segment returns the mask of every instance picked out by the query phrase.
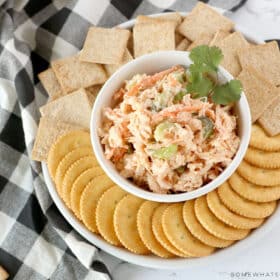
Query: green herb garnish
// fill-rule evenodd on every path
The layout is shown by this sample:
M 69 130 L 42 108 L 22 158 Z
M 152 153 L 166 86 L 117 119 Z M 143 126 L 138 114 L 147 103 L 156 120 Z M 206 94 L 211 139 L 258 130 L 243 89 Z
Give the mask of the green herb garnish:
M 212 100 L 217 104 L 226 105 L 230 103 L 240 99 L 241 94 L 242 90 L 242 85 L 240 81 L 238 80 L 231 80 L 225 84 L 216 86 L 214 89 L 214 92 L 212 96 Z
M 240 99 L 242 90 L 242 86 L 240 81 L 236 80 L 232 80 L 224 84 L 218 84 L 215 82 L 219 65 L 223 58 L 222 51 L 217 47 L 210 47 L 205 45 L 201 45 L 193 49 L 190 53 L 190 58 L 193 62 L 189 68 L 189 82 L 187 86 L 187 90 L 193 98 L 211 97 L 214 103 L 223 105 L 227 105 Z
M 178 146 L 175 144 L 168 145 L 170 146 L 160 148 L 154 151 L 152 155 L 153 156 L 160 159 L 164 159 L 166 160 L 175 155 L 178 149 Z
M 193 48 L 190 54 L 190 58 L 194 63 L 196 65 L 201 69 L 201 72 L 216 73 L 218 69 L 218 65 L 219 65 L 223 58 L 223 55 L 221 49 L 215 46 L 211 47 L 210 47 L 206 45 L 202 45 L 195 48 Z
M 173 101 L 175 104 L 180 102 L 180 100 L 181 102 L 183 98 L 187 93 L 187 91 L 186 90 L 182 90 L 174 96 Z
M 213 89 L 213 83 L 209 78 L 205 76 L 205 74 L 196 70 L 194 71 L 192 71 L 192 67 L 190 67 L 190 71 L 189 82 L 187 85 L 187 91 L 191 94 L 193 98 L 199 98 L 208 96 L 209 92 Z

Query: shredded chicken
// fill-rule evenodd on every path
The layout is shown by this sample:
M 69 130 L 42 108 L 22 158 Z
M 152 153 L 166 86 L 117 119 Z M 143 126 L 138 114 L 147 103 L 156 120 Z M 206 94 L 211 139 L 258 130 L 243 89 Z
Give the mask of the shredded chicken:
M 240 140 L 237 134 L 237 122 L 232 106 L 223 106 L 214 104 L 211 100 L 199 99 L 193 99 L 186 91 L 187 80 L 185 70 L 181 67 L 174 67 L 151 76 L 145 75 L 136 75 L 117 91 L 115 98 L 119 103 L 113 108 L 105 108 L 103 112 L 103 126 L 98 130 L 106 157 L 114 163 L 121 175 L 132 180 L 140 187 L 159 193 L 170 193 L 187 192 L 199 188 L 217 177 L 231 162 L 238 149 Z

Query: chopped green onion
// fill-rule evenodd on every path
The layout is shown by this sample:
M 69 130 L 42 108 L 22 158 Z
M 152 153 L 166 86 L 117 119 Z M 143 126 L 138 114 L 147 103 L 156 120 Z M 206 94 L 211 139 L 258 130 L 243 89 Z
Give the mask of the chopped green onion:
M 168 92 L 162 92 L 164 93 L 159 93 L 154 100 L 153 105 L 157 112 L 162 110 L 163 109 L 167 106 L 169 96 Z
M 184 165 L 182 166 L 181 166 L 175 169 L 175 171 L 181 175 L 181 174 L 185 172 L 186 168 L 186 166 Z
M 203 134 L 203 138 L 206 139 L 208 138 L 213 134 L 214 130 L 214 125 L 212 121 L 207 117 L 206 116 L 202 116 L 198 118 L 202 123 L 203 129 L 204 130 Z
M 175 144 L 168 145 L 170 146 L 160 148 L 154 151 L 152 155 L 153 156 L 160 159 L 163 159 L 167 160 L 174 155 L 175 155 L 178 149 L 178 146 Z
M 158 124 L 154 131 L 154 137 L 156 141 L 160 141 L 164 138 L 165 130 L 170 128 L 170 127 L 174 126 L 174 124 L 169 122 L 163 122 L 159 124 Z

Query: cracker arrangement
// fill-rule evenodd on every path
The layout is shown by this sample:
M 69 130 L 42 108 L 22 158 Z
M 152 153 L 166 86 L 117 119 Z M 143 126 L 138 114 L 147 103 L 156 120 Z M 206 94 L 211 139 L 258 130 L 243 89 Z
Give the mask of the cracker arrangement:
M 280 196 L 280 94 L 278 86 L 280 85 L 280 53 L 276 42 L 255 45 L 245 39 L 241 33 L 232 31 L 234 25 L 231 21 L 200 1 L 190 14 L 184 18 L 178 13 L 172 13 L 156 18 L 138 16 L 133 30 L 114 28 L 110 29 L 94 27 L 90 28 L 82 51 L 74 56 L 53 61 L 50 68 L 38 75 L 49 96 L 48 102 L 40 108 L 41 117 L 31 157 L 38 161 L 47 162 L 48 168 L 59 195 L 65 204 L 90 231 L 99 235 L 112 245 L 122 247 L 136 254 L 152 254 L 164 258 L 182 257 L 183 258 L 208 256 L 218 249 L 227 247 L 249 235 L 252 230 L 261 226 L 269 216 L 273 214 Z M 196 199 L 180 203 L 167 204 L 144 200 L 127 193 L 110 180 L 99 165 L 93 153 L 88 130 L 92 106 L 103 83 L 120 67 L 133 59 L 145 54 L 161 50 L 189 50 L 201 44 L 220 47 L 224 54 L 222 65 L 235 77 L 241 81 L 250 106 L 252 117 L 252 133 L 249 147 L 243 161 L 229 180 L 213 191 Z
M 259 125 L 253 125 L 253 131 L 250 146 L 244 160 L 235 173 L 223 184 L 215 190 L 199 198 L 180 203 L 160 203 L 141 199 L 128 193 L 112 182 L 99 165 L 93 153 L 88 132 L 84 130 L 73 130 L 59 137 L 51 147 L 47 159 L 49 171 L 54 181 L 58 193 L 64 202 L 80 221 L 92 232 L 99 235 L 112 245 L 125 248 L 136 254 L 152 254 L 165 258 L 183 257 L 183 258 L 207 256 L 216 250 L 227 247 L 244 238 L 254 229 L 262 225 L 267 217 L 273 213 L 280 198 L 280 189 L 279 178 L 268 177 L 262 181 L 260 175 L 279 171 L 275 168 L 261 167 L 259 163 L 250 161 L 251 149 L 263 157 L 279 153 L 279 146 L 275 148 L 275 143 L 280 141 L 277 137 L 260 136 L 265 134 Z M 254 171 L 254 176 L 250 176 L 252 167 Z M 255 177 L 258 177 L 258 184 L 255 183 Z M 257 143 L 258 149 L 252 148 Z M 274 150 L 278 151 L 264 151 L 264 149 Z M 261 145 L 262 140 L 266 145 Z

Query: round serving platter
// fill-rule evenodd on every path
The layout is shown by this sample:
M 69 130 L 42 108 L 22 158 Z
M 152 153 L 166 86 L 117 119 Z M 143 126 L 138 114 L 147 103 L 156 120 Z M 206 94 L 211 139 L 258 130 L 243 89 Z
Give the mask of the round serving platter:
M 43 173 L 48 190 L 54 202 L 61 213 L 67 221 L 78 233 L 91 243 L 110 254 L 125 261 L 138 265 L 152 268 L 169 269 L 179 269 L 197 266 L 201 267 L 207 265 L 218 262 L 220 263 L 227 258 L 233 257 L 235 255 L 239 254 L 254 243 L 270 232 L 273 227 L 278 223 L 280 215 L 280 207 L 278 207 L 274 214 L 259 228 L 253 231 L 248 237 L 225 249 L 220 250 L 209 256 L 201 258 L 185 259 L 182 258 L 166 259 L 151 255 L 137 255 L 130 252 L 125 249 L 111 245 L 99 236 L 89 231 L 75 216 L 65 205 L 64 203 L 58 195 L 57 191 L 48 171 L 46 163 L 42 163 L 42 167 Z M 250 41 L 254 43 L 265 43 L 257 35 L 247 30 L 240 26 L 236 25 L 235 30 L 240 32 Z M 135 20 L 133 19 L 119 25 L 118 27 L 130 29 L 135 24 Z M 153 17 L 157 17 L 163 15 L 162 13 L 150 15 Z M 186 13 L 181 13 L 182 17 L 186 15 Z

